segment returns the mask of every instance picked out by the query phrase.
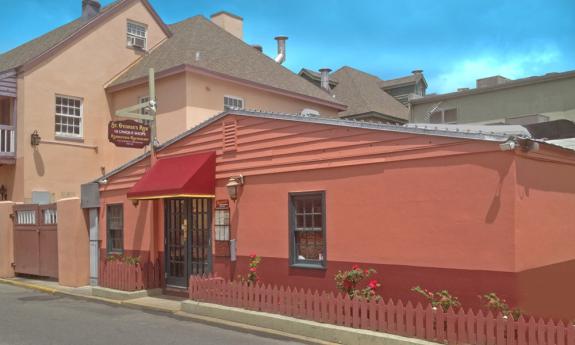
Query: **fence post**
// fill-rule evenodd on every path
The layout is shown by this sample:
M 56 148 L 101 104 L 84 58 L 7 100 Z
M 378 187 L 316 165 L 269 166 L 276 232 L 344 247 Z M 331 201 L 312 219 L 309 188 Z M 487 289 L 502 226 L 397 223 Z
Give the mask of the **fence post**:
M 2 201 L 0 204 L 0 278 L 9 278 L 14 277 L 14 269 L 12 265 L 14 261 L 14 222 L 11 217 L 14 211 L 13 212 L 14 203 L 10 201 Z
M 435 329 L 436 325 L 435 312 L 431 304 L 428 304 L 425 311 L 425 338 L 428 340 L 432 340 L 436 339 L 436 335 L 437 333 Z
M 447 312 L 446 314 L 447 324 L 447 336 L 448 344 L 456 344 L 457 342 L 456 325 L 456 315 L 452 307 L 450 307 Z

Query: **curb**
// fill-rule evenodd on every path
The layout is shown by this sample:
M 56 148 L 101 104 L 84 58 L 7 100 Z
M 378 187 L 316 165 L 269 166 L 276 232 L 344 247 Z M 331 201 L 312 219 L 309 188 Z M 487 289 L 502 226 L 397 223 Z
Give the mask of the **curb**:
M 4 284 L 9 285 L 16 286 L 50 294 L 67 296 L 89 300 L 93 300 L 102 302 L 110 304 L 119 305 L 123 302 L 114 300 L 101 297 L 93 296 L 78 294 L 53 288 L 46 287 L 41 285 L 16 281 L 9 279 L 0 278 L 0 284 Z
M 182 311 L 194 315 L 200 315 L 206 317 L 229 321 L 298 336 L 310 339 L 315 339 L 330 343 L 361 345 L 438 345 L 436 343 L 416 338 L 410 338 L 398 335 L 361 329 L 357 329 L 341 326 L 328 324 L 281 315 L 255 311 L 189 300 L 182 302 Z
M 9 279 L 0 278 L 0 284 L 11 285 L 50 294 L 55 295 L 59 295 L 96 302 L 100 302 L 111 305 L 125 307 L 130 309 L 144 311 L 160 313 L 170 316 L 192 320 L 218 327 L 223 327 L 239 331 L 246 331 L 255 333 L 279 336 L 310 344 L 329 345 L 338 343 L 327 342 L 320 339 L 310 338 L 296 334 L 292 334 L 271 329 L 254 326 L 245 323 L 241 323 L 200 315 L 196 315 L 184 312 L 180 309 L 175 311 L 159 307 L 143 305 L 129 302 L 131 300 L 115 300 L 103 297 L 84 295 L 47 287 L 36 284 L 22 282 Z
M 49 288 L 41 285 L 25 283 L 8 279 L 6 279 L 0 278 L 0 283 L 31 289 L 46 293 L 55 294 L 60 291 L 57 289 Z

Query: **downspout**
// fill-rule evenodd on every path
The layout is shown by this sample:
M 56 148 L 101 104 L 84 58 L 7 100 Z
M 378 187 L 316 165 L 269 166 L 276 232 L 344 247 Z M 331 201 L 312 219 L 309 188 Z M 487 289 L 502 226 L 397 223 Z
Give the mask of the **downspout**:
M 100 184 L 107 184 L 107 179 L 99 180 L 99 183 L 89 183 L 81 185 L 81 209 L 88 209 L 89 227 L 90 264 L 90 286 L 98 286 L 99 282 L 99 249 L 100 245 L 99 232 L 99 219 L 100 197 Z
M 99 280 L 99 225 L 98 208 L 89 208 L 89 226 L 90 254 L 90 286 L 98 286 Z

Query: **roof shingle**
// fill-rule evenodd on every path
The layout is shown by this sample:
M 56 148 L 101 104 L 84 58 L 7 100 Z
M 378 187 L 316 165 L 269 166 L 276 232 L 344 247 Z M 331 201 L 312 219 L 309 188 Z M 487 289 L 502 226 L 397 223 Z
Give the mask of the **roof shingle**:
M 328 93 L 314 86 L 275 61 L 226 31 L 202 16 L 196 16 L 169 26 L 174 35 L 151 52 L 109 85 L 112 87 L 147 76 L 149 68 L 153 68 L 158 72 L 183 65 L 188 65 L 227 75 L 244 80 L 312 97 L 335 104 L 340 104 Z
M 408 109 L 390 95 L 381 89 L 379 85 L 381 79 L 350 67 L 345 66 L 331 74 L 338 81 L 337 85 L 332 91 L 336 98 L 348 106 L 347 110 L 339 113 L 340 117 L 362 114 L 373 112 L 402 119 L 407 120 L 408 116 Z
M 37 38 L 27 42 L 15 48 L 0 55 L 0 72 L 17 68 L 31 61 L 41 55 L 68 38 L 99 16 L 103 14 L 112 8 L 122 0 L 117 0 L 102 8 L 99 15 L 93 18 L 89 21 L 79 18 L 73 21 L 59 27 Z

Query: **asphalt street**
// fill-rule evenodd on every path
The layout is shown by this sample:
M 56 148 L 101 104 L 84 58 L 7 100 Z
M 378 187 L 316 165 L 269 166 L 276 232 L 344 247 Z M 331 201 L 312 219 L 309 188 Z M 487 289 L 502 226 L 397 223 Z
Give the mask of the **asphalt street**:
M 187 344 L 216 345 L 231 344 L 235 345 L 286 344 L 302 344 L 287 338 L 235 329 L 216 326 L 164 314 L 148 312 L 73 298 L 47 294 L 13 286 L 0 284 L 0 345 L 68 345 L 115 344 L 130 345 Z

